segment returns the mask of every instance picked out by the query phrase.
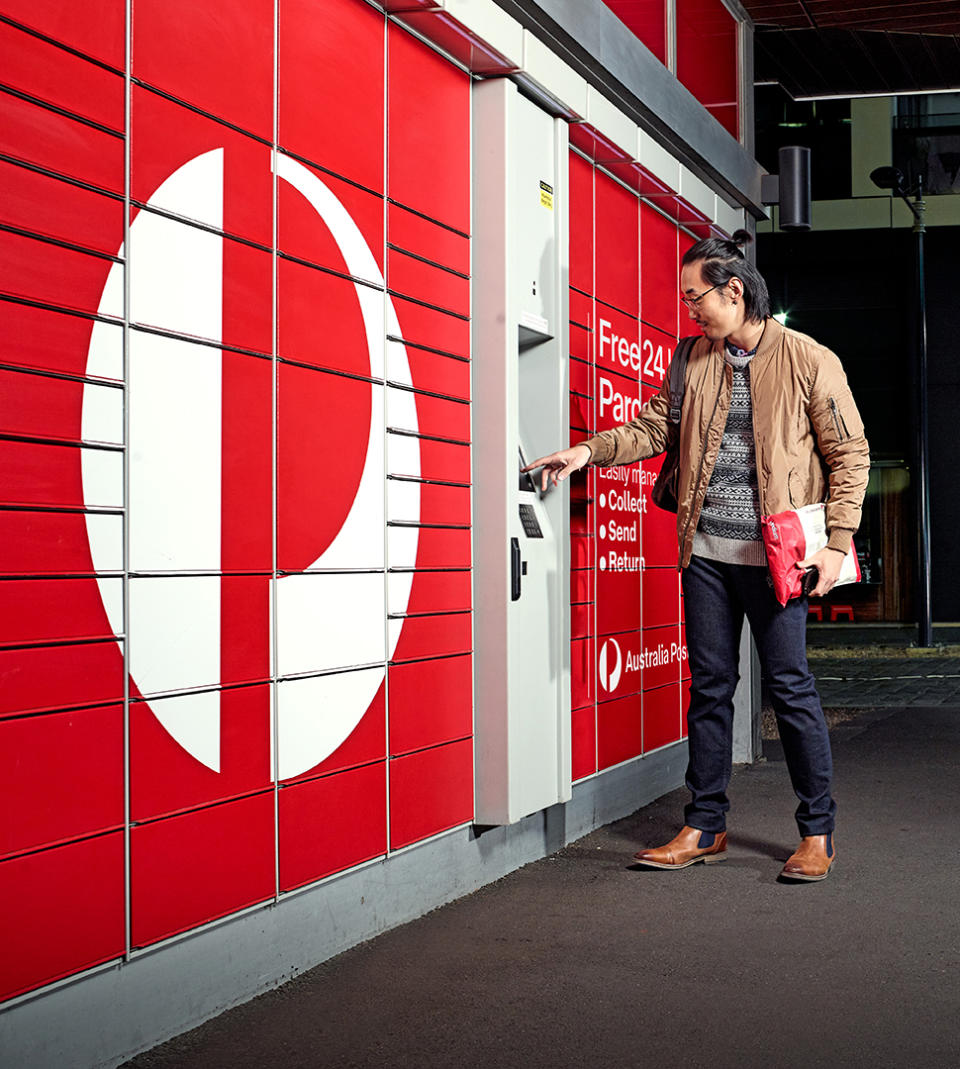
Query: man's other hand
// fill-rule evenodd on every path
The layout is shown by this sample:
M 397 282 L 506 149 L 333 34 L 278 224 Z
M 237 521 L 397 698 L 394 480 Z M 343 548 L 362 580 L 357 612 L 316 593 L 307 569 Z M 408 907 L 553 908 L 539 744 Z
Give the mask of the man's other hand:
M 542 468 L 541 483 L 541 489 L 546 492 L 549 479 L 555 486 L 576 471 L 584 467 L 589 461 L 591 457 L 591 450 L 585 444 L 579 444 L 570 448 L 558 451 L 545 457 L 535 460 L 523 468 L 522 472 L 528 472 L 538 468 Z
M 805 571 L 810 568 L 817 568 L 819 575 L 819 579 L 809 596 L 821 597 L 828 593 L 836 583 L 842 566 L 845 554 L 835 549 L 825 547 L 813 555 L 796 563 L 795 568 Z

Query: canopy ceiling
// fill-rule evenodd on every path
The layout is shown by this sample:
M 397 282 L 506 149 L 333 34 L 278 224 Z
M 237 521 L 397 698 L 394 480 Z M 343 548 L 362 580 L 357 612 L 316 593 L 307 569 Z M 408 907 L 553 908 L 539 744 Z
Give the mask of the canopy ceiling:
M 755 81 L 780 83 L 793 98 L 887 94 L 960 90 L 960 2 L 956 0 L 902 0 L 898 2 L 875 0 L 740 0 L 755 24 Z

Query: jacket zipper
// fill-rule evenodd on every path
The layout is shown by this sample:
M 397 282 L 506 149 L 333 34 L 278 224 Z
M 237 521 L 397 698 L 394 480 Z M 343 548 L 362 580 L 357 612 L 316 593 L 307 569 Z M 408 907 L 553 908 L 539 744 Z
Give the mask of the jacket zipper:
M 751 402 L 751 420 L 754 448 L 754 462 L 757 475 L 758 494 L 761 517 L 767 513 L 764 507 L 765 501 L 765 487 L 761 486 L 759 458 L 760 454 L 755 414 L 757 410 L 754 396 L 753 375 L 749 373 L 749 386 Z M 789 494 L 789 478 L 788 480 L 788 496 Z
M 849 432 L 844 421 L 834 398 L 830 396 L 829 403 L 834 419 L 835 425 L 837 430 L 838 438 L 842 440 L 850 437 Z
M 699 487 L 704 464 L 707 440 L 718 405 L 724 382 L 724 371 L 721 367 L 721 374 L 717 392 L 709 421 L 703 437 L 700 462 L 694 486 Z M 688 516 L 680 542 L 681 554 L 684 546 L 689 528 L 695 510 L 693 507 Z M 683 566 L 678 563 L 678 567 Z

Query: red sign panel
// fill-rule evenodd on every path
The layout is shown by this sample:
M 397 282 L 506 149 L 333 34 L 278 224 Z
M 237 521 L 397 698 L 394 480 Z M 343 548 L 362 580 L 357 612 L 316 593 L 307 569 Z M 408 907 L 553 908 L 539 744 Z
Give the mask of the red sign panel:
M 682 612 L 678 574 L 676 517 L 653 506 L 650 493 L 663 460 L 661 455 L 631 465 L 593 469 L 571 490 L 572 628 L 573 767 L 576 779 L 681 739 L 683 730 L 679 684 L 686 670 L 686 650 L 678 627 Z M 674 351 L 678 318 L 677 271 L 681 240 L 677 225 L 572 153 L 571 267 L 571 404 L 572 442 L 589 434 L 591 416 L 600 432 L 632 421 L 662 385 Z M 596 263 L 595 290 L 585 265 L 590 255 Z M 593 375 L 586 377 L 580 363 L 593 360 Z

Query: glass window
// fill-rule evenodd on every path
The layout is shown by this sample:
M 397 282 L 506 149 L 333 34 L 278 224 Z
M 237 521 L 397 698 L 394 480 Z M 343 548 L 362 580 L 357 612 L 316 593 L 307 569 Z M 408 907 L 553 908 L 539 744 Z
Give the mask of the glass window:
M 912 186 L 918 177 L 922 177 L 924 191 L 934 194 L 960 193 L 960 93 L 950 93 L 897 98 L 893 137 L 893 163 L 907 176 L 908 184 Z

